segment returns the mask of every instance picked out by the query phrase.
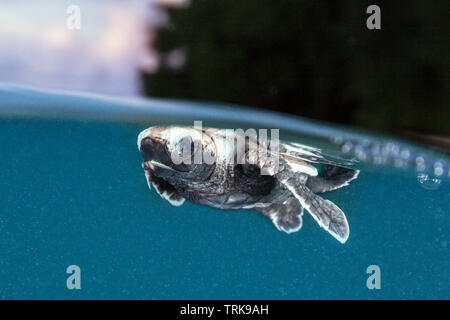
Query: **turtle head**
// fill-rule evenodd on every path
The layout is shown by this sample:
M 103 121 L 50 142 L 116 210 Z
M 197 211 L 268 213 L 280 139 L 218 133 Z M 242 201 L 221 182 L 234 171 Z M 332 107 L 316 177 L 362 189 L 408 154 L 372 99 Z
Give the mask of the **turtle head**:
M 215 145 L 210 136 L 202 130 L 194 127 L 178 127 L 174 126 L 164 127 L 155 126 L 144 130 L 139 134 L 137 144 L 143 158 L 143 169 L 156 176 L 164 179 L 171 183 L 179 184 L 181 182 L 190 183 L 198 181 L 202 181 L 209 177 L 214 167 L 216 154 Z

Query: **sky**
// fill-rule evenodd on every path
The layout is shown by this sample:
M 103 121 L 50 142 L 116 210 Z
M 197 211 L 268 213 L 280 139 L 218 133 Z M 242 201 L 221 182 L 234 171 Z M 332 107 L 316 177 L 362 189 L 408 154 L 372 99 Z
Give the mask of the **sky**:
M 31 86 L 42 88 L 89 92 L 120 96 L 140 96 L 138 70 L 155 71 L 158 65 L 158 56 L 151 48 L 154 28 L 168 19 L 163 11 L 156 6 L 156 2 L 167 1 L 176 2 L 180 0 L 30 0 L 0 1 L 0 82 Z M 68 29 L 67 22 L 70 16 L 66 9 L 73 4 L 80 8 L 80 29 Z

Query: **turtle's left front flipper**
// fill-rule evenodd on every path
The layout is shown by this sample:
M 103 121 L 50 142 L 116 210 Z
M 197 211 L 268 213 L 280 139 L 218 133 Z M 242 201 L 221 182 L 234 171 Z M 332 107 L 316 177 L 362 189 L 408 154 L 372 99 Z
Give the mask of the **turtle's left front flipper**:
M 345 243 L 349 236 L 349 226 L 345 215 L 342 210 L 338 208 L 335 204 L 328 200 L 325 200 L 312 192 L 303 183 L 299 183 L 298 177 L 280 177 L 280 182 L 285 185 L 288 190 L 296 197 L 304 208 L 309 212 L 319 225 L 327 231 L 341 243 Z
M 331 191 L 349 185 L 350 182 L 358 177 L 359 171 L 360 170 L 356 170 L 337 166 L 327 164 L 323 164 L 321 172 L 316 176 L 309 177 L 305 185 L 314 193 L 321 193 Z

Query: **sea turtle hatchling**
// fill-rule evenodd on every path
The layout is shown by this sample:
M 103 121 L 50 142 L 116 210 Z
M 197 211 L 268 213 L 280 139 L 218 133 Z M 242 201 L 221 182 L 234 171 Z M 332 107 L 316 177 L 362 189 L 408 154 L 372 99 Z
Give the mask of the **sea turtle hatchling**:
M 149 187 L 153 186 L 159 195 L 175 206 L 181 206 L 186 199 L 196 203 L 223 209 L 254 209 L 270 219 L 278 230 L 288 233 L 298 231 L 302 225 L 303 208 L 307 210 L 318 224 L 339 241 L 345 243 L 349 235 L 349 229 L 346 217 L 342 210 L 329 200 L 325 200 L 316 194 L 334 190 L 347 185 L 352 180 L 357 178 L 359 171 L 338 166 L 333 162 L 321 157 L 315 148 L 293 143 L 279 143 L 276 153 L 267 143 L 267 151 L 270 156 L 277 156 L 276 168 L 273 161 L 267 161 L 268 157 L 259 159 L 251 146 L 259 143 L 254 140 L 245 140 L 245 154 L 247 163 L 237 161 L 237 148 L 230 146 L 236 132 L 223 129 L 176 126 L 160 127 L 156 126 L 144 130 L 139 134 L 137 144 L 143 158 L 142 164 Z M 206 157 L 211 161 L 193 161 L 197 150 L 202 150 L 201 155 Z M 173 155 L 179 155 L 184 161 L 173 161 Z M 316 167 L 311 163 L 320 163 L 320 172 Z

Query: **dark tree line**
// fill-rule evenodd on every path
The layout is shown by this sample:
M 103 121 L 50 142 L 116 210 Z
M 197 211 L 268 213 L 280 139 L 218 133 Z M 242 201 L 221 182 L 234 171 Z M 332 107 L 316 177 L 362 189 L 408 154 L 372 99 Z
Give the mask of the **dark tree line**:
M 158 30 L 155 45 L 163 60 L 157 73 L 142 74 L 143 91 L 150 96 L 230 102 L 287 112 L 312 118 L 394 132 L 411 131 L 450 135 L 448 32 L 450 28 L 448 16 L 449 8 L 448 1 L 379 1 L 375 3 L 363 1 L 339 1 L 207 0 L 192 0 L 189 6 L 181 8 L 167 8 L 170 23 Z M 374 3 L 381 7 L 381 30 L 368 30 L 366 26 L 366 7 Z M 181 49 L 186 55 L 185 63 L 180 69 L 163 62 L 177 49 Z

